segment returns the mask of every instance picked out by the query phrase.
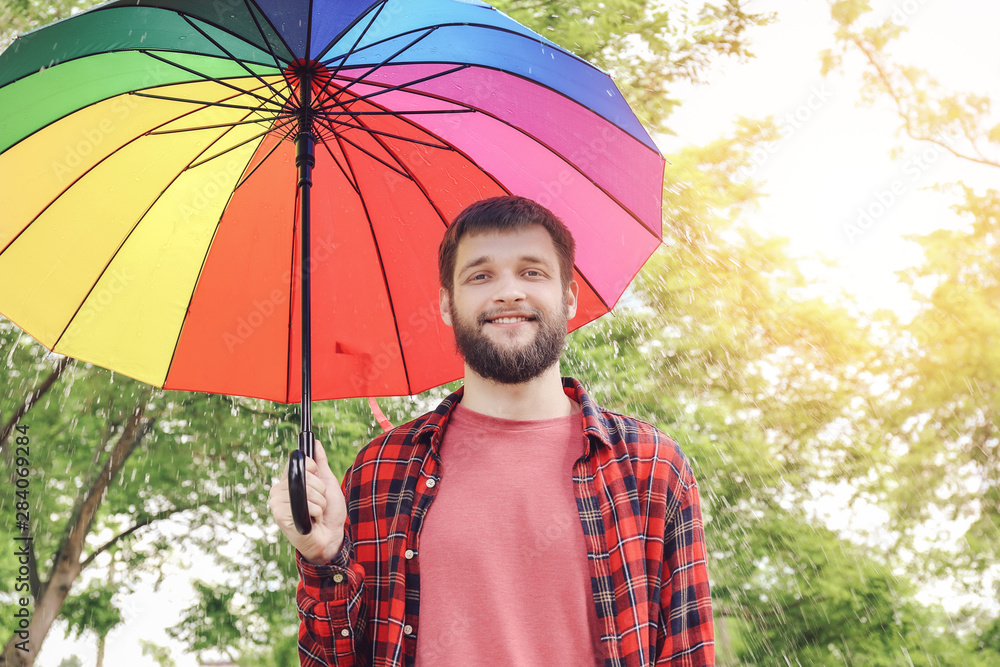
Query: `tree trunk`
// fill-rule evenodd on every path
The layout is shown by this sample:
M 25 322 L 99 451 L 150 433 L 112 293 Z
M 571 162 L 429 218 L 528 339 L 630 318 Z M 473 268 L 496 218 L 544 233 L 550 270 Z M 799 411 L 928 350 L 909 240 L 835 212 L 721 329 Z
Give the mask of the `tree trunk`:
M 5 645 L 0 661 L 0 667 L 32 667 L 44 640 L 82 569 L 81 560 L 85 540 L 110 482 L 118 473 L 141 438 L 146 398 L 143 394 L 103 468 L 83 497 L 70 520 L 64 537 L 55 557 L 55 563 L 50 577 L 41 588 L 30 623 L 26 631 L 26 652 L 17 647 L 24 638 L 16 632 Z
M 97 653 L 96 662 L 96 667 L 103 667 L 106 639 L 106 635 L 101 635 L 98 639 Z

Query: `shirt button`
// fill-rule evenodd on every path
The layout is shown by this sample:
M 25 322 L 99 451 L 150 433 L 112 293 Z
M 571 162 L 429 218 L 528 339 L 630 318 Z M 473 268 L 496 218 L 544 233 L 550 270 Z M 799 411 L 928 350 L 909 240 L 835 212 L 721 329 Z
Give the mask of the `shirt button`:
M 426 484 L 427 488 L 433 488 L 436 484 L 436 480 L 432 478 L 427 480 Z
M 413 629 L 411 625 L 408 624 L 403 626 L 403 633 L 407 635 L 411 635 L 413 631 Z
M 334 574 L 333 579 L 335 583 L 339 583 L 343 582 L 344 578 L 345 577 L 341 574 L 337 573 L 338 574 Z
M 405 558 L 408 560 L 413 558 L 415 554 L 414 554 L 413 550 L 409 549 L 407 549 L 404 554 Z
M 349 630 L 345 628 L 346 629 L 342 629 L 341 634 L 344 637 L 349 637 L 350 633 L 350 631 Z

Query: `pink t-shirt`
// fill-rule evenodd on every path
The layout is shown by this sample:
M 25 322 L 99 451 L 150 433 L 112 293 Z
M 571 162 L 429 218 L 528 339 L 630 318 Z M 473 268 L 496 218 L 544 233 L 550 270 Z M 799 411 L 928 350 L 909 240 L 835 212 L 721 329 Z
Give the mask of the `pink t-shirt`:
M 584 452 L 580 414 L 548 420 L 516 421 L 490 417 L 459 406 L 451 414 L 441 447 L 441 482 L 421 529 L 419 546 L 420 604 L 416 667 L 499 665 L 603 665 L 586 548 L 572 483 L 572 466 Z

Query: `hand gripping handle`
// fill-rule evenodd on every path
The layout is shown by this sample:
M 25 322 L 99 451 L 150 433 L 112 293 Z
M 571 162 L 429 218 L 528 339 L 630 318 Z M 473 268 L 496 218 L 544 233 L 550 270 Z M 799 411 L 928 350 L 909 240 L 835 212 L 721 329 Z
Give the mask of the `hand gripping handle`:
M 299 448 L 291 452 L 288 471 L 289 495 L 293 520 L 297 530 L 301 534 L 306 535 L 310 533 L 312 528 L 312 522 L 309 514 L 305 480 L 305 467 L 306 455 L 313 459 L 314 449 L 314 434 L 310 431 L 306 431 L 299 434 Z

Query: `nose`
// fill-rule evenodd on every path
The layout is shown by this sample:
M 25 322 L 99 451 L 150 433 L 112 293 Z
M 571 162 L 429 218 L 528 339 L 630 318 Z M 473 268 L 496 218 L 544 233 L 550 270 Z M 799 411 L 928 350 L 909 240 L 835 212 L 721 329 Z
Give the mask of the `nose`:
M 500 303 L 515 303 L 524 299 L 525 295 L 523 287 L 515 274 L 511 273 L 504 273 L 496 283 L 496 289 L 494 293 L 494 301 Z

